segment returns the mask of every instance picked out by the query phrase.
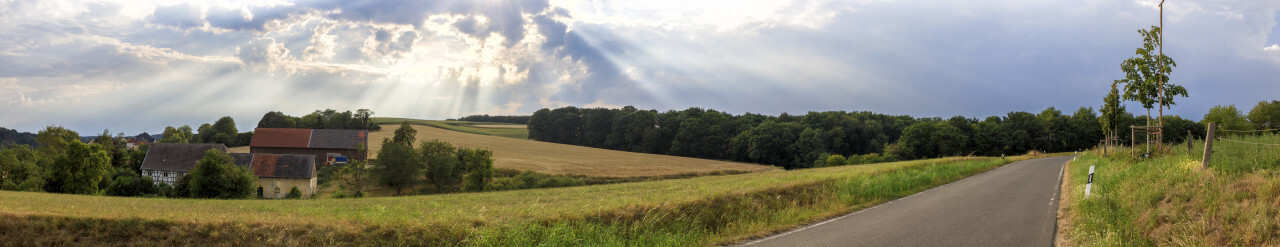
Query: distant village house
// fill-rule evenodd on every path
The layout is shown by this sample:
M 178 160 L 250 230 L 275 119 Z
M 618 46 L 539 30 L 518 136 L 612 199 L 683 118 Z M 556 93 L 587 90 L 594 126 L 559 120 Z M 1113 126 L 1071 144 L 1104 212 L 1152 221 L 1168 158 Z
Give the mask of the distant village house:
M 149 148 L 146 156 L 140 168 L 143 176 L 151 177 L 154 182 L 158 185 L 162 183 L 173 186 L 178 179 L 193 169 L 196 164 L 204 157 L 206 151 L 210 149 L 215 149 L 223 152 L 227 152 L 227 148 L 222 144 L 196 144 L 174 143 L 156 143 Z

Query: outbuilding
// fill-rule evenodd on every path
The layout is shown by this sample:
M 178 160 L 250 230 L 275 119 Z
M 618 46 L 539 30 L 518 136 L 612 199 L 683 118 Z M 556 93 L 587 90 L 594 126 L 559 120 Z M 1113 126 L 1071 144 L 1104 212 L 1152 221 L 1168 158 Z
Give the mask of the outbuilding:
M 284 198 L 292 188 L 299 188 L 302 198 L 309 198 L 315 195 L 317 188 L 317 175 L 314 156 L 308 155 L 282 154 L 248 153 L 233 153 L 229 154 L 239 166 L 248 168 L 257 178 L 256 183 L 256 193 L 259 198 L 268 198 L 277 199 Z
M 250 144 L 250 153 L 285 154 L 304 154 L 314 156 L 315 167 L 323 167 L 331 161 L 363 160 L 367 158 L 367 151 L 359 151 L 360 146 L 367 147 L 368 131 L 362 130 L 328 129 L 301 129 L 279 128 L 256 128 Z

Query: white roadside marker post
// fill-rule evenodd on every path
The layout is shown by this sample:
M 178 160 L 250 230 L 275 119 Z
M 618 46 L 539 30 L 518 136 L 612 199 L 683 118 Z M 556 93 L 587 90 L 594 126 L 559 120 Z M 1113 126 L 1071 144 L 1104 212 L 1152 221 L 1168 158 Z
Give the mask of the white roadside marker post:
M 1095 166 L 1091 166 L 1089 170 L 1089 174 L 1085 192 L 1085 198 L 1088 198 L 1090 194 L 1092 180 L 1094 175 L 1095 170 Z

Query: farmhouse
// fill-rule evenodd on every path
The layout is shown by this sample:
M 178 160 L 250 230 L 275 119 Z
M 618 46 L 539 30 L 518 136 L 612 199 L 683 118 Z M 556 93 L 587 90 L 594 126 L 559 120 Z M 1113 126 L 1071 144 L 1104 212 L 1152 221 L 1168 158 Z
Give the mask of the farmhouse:
M 250 144 L 250 153 L 289 154 L 304 154 L 314 156 L 315 167 L 320 167 L 333 162 L 344 162 L 349 159 L 364 160 L 367 156 L 367 151 L 361 153 L 358 149 L 361 145 L 367 147 L 368 132 L 363 130 L 315 129 L 261 128 L 256 128 Z
M 140 168 L 143 176 L 151 177 L 154 182 L 158 185 L 162 183 L 171 185 L 175 185 L 177 179 L 189 172 L 204 156 L 206 151 L 210 149 L 215 149 L 223 152 L 227 152 L 227 148 L 222 144 L 196 144 L 174 143 L 157 143 L 152 145 L 148 151 Z
M 256 176 L 257 194 L 259 198 L 270 198 L 277 199 L 284 198 L 292 188 L 297 187 L 302 193 L 302 198 L 310 198 L 316 193 L 317 185 L 317 176 L 314 156 L 308 155 L 251 153 L 232 153 L 230 155 L 238 166 L 246 167 Z

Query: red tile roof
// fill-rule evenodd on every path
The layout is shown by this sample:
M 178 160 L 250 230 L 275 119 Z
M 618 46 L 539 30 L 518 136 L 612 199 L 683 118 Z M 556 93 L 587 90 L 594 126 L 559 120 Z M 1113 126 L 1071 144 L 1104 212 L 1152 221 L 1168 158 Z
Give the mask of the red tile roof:
M 256 128 L 250 146 L 255 147 L 277 147 L 300 148 L 306 148 L 309 146 L 312 129 L 273 128 Z
M 237 165 L 248 168 L 254 175 L 260 178 L 293 178 L 308 179 L 316 176 L 315 167 L 315 156 L 309 155 L 283 154 L 256 154 L 234 153 L 229 155 L 235 160 Z

